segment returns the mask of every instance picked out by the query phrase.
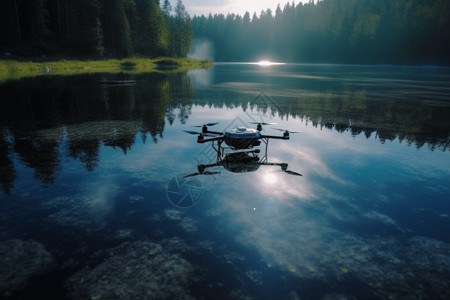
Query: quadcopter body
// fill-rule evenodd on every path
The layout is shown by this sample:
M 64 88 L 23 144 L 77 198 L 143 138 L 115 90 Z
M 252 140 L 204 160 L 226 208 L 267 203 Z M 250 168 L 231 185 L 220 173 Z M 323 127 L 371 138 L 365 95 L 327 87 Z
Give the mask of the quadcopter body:
M 261 134 L 260 131 L 250 128 L 242 127 L 238 127 L 233 129 L 227 130 L 223 133 L 224 141 L 228 146 L 233 147 L 239 149 L 245 149 L 260 145 Z
M 274 123 L 257 123 L 257 127 L 256 129 L 244 127 L 237 127 L 232 129 L 228 129 L 223 132 L 213 131 L 208 130 L 208 126 L 213 126 L 219 123 L 210 123 L 202 126 L 202 132 L 198 133 L 193 131 L 184 131 L 191 134 L 199 134 L 197 141 L 198 143 L 213 142 L 218 141 L 219 145 L 223 142 L 227 145 L 236 150 L 243 149 L 250 149 L 260 145 L 262 139 L 267 145 L 268 139 L 281 139 L 286 140 L 290 139 L 289 131 L 287 130 L 277 129 L 284 131 L 283 136 L 265 135 L 261 133 L 262 129 L 262 125 L 271 125 Z

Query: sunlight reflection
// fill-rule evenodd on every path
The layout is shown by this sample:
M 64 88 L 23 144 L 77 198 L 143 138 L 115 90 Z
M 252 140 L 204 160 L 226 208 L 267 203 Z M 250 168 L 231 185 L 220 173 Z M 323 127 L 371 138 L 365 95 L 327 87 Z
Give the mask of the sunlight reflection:
M 260 66 L 266 66 L 279 65 L 283 65 L 286 63 L 274 62 L 267 60 L 262 60 L 253 64 L 256 64 Z
M 118 192 L 119 187 L 113 183 L 109 182 L 94 182 L 96 183 L 91 183 L 85 188 L 88 193 L 89 200 L 88 204 L 87 202 L 92 219 L 98 222 L 102 222 L 106 217 L 110 215 L 114 207 L 113 199 L 115 198 Z
M 278 179 L 278 177 L 273 173 L 266 173 L 263 178 L 264 178 L 264 182 L 270 185 L 273 185 L 277 183 Z

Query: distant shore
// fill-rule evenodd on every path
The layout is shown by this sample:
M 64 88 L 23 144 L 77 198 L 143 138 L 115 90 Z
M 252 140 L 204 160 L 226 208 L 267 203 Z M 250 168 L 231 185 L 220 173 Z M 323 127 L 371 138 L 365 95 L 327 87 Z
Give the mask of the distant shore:
M 181 72 L 193 69 L 208 68 L 212 66 L 211 60 L 202 60 L 186 58 L 169 58 L 163 57 L 154 59 L 146 58 L 110 59 L 104 60 L 66 60 L 50 61 L 46 60 L 41 62 L 31 61 L 0 60 L 0 82 L 28 77 L 32 77 L 44 75 L 71 75 L 93 73 L 130 73 L 153 72 Z

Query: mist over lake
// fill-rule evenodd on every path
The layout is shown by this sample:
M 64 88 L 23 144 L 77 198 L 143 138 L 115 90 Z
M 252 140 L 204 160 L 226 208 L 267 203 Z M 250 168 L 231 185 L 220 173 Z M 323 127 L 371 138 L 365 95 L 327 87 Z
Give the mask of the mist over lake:
M 288 64 L 272 65 L 217 63 L 211 69 L 190 71 L 186 73 L 101 74 L 68 76 L 42 76 L 38 78 L 6 81 L 0 85 L 0 183 L 0 290 L 3 297 L 25 299 L 37 294 L 47 298 L 72 299 L 137 299 L 239 298 L 258 299 L 445 299 L 449 298 L 450 208 L 450 72 L 449 68 L 311 64 Z M 277 123 L 263 126 L 262 134 L 282 136 L 285 129 L 291 132 L 289 141 L 274 139 L 255 147 L 260 150 L 237 160 L 227 148 L 221 161 L 212 143 L 198 144 L 196 134 L 191 135 L 183 131 L 202 131 L 197 126 L 217 122 L 210 130 L 224 131 L 238 127 L 256 128 L 256 123 Z M 106 81 L 125 84 L 98 84 Z

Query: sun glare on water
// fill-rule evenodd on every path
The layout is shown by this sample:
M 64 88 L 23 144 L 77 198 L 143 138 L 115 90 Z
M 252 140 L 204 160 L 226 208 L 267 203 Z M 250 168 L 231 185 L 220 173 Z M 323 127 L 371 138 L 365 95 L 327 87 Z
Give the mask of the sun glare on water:
M 278 177 L 273 173 L 267 173 L 264 175 L 264 179 L 265 183 L 272 185 L 273 184 L 277 183 L 278 179 Z
M 261 61 L 254 63 L 261 66 L 265 66 L 280 65 L 285 64 L 283 63 L 278 62 L 274 62 L 267 60 L 261 60 Z

